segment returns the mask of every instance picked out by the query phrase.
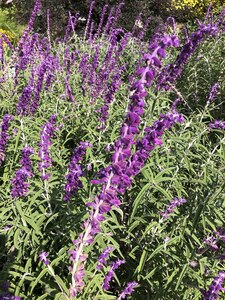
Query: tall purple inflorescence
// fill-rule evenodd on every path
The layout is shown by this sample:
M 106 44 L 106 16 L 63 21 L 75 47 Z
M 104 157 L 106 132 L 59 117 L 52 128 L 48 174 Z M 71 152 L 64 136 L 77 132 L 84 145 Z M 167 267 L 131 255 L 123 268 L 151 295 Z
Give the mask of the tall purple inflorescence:
M 165 131 L 170 129 L 174 124 L 179 123 L 183 123 L 184 119 L 182 115 L 178 114 L 179 113 L 175 110 L 166 114 L 161 114 L 159 120 L 155 121 L 151 127 L 147 127 L 145 130 L 146 133 L 142 139 L 136 141 L 136 150 L 134 154 L 130 157 L 129 162 L 126 169 L 126 174 L 130 177 L 134 177 L 141 169 L 144 165 L 149 156 L 150 152 L 154 150 L 158 146 L 162 145 L 162 136 L 165 132 Z
M 21 49 L 27 38 L 30 32 L 33 28 L 36 16 L 37 16 L 37 14 L 41 7 L 41 0 L 37 0 L 36 2 L 33 10 L 28 24 L 26 29 L 23 34 L 18 44 L 18 49 Z
M 101 15 L 100 21 L 95 35 L 94 38 L 98 38 L 102 29 L 103 22 L 108 8 L 108 5 L 105 5 L 103 8 Z
M 39 167 L 39 171 L 40 171 L 42 175 L 41 175 L 43 180 L 48 180 L 51 174 L 50 173 L 46 173 L 47 167 L 48 169 L 51 165 L 52 160 L 50 157 L 49 152 L 49 148 L 52 144 L 51 139 L 53 136 L 56 129 L 55 126 L 56 120 L 56 116 L 52 115 L 47 123 L 41 127 L 42 129 L 40 134 L 39 153 L 40 160 Z
M 214 279 L 211 285 L 210 286 L 208 291 L 202 291 L 202 292 L 204 299 L 205 300 L 215 300 L 219 299 L 220 295 L 219 294 L 220 291 L 225 291 L 225 288 L 222 287 L 223 281 L 224 283 L 225 276 L 225 272 L 219 272 L 218 276 L 214 278 Z
M 110 26 L 112 30 L 115 26 L 120 16 L 122 9 L 122 7 L 126 4 L 124 3 L 126 2 L 122 1 L 118 4 L 115 14 L 112 19 L 112 24 L 111 22 Z
M 0 166 L 1 166 L 5 158 L 5 153 L 7 140 L 9 139 L 9 135 L 7 133 L 8 130 L 10 125 L 10 122 L 14 119 L 13 116 L 7 114 L 5 115 L 4 115 L 1 126 L 0 143 Z
M 79 16 L 78 12 L 75 16 L 72 16 L 69 12 L 69 18 L 64 37 L 64 42 L 66 42 L 70 37 L 71 31 L 74 35 L 75 31 L 75 28 L 78 21 Z
M 140 118 L 144 112 L 144 99 L 147 94 L 145 88 L 150 86 L 153 80 L 156 75 L 156 71 L 161 67 L 161 59 L 166 56 L 165 51 L 166 47 L 175 47 L 179 45 L 179 41 L 175 35 L 171 36 L 166 35 L 155 38 L 149 49 L 150 53 L 145 55 L 146 66 L 138 70 L 136 74 L 142 77 L 132 85 L 130 98 L 131 100 L 126 118 L 121 129 L 120 137 L 116 142 L 114 148 L 114 152 L 111 165 L 110 165 L 100 172 L 100 179 L 92 181 L 95 184 L 101 184 L 102 186 L 100 191 L 93 201 L 86 205 L 92 207 L 89 218 L 85 222 L 83 226 L 84 230 L 74 242 L 75 248 L 71 257 L 72 265 L 71 269 L 72 277 L 72 283 L 70 287 L 70 294 L 75 296 L 82 291 L 84 285 L 82 276 L 84 276 L 84 262 L 87 258 L 84 253 L 84 247 L 92 243 L 95 235 L 101 231 L 100 224 L 105 219 L 104 214 L 110 211 L 112 207 L 120 205 L 119 194 L 123 194 L 131 184 L 134 176 L 139 172 L 149 154 L 157 145 L 161 144 L 161 137 L 166 129 L 168 129 L 177 122 L 182 122 L 184 118 L 174 111 L 166 115 L 161 115 L 161 119 L 154 124 L 154 126 L 146 129 L 146 134 L 143 139 L 137 142 L 135 140 L 135 135 L 139 132 L 138 127 L 140 123 Z M 133 156 L 131 146 L 137 144 L 136 152 Z M 138 162 L 137 167 L 134 165 Z
M 32 163 L 30 157 L 30 155 L 34 153 L 34 150 L 31 148 L 26 146 L 22 151 L 22 157 L 20 161 L 20 163 L 22 167 L 16 172 L 15 176 L 12 180 L 11 182 L 13 186 L 12 190 L 11 191 L 11 195 L 13 198 L 17 198 L 22 197 L 27 195 L 29 184 L 27 181 L 28 179 L 29 178 L 33 176 L 32 169 Z
M 110 28 L 111 28 L 111 24 L 112 24 L 114 18 L 113 16 L 114 10 L 114 6 L 112 6 L 109 13 L 108 18 L 105 25 L 103 33 L 105 35 L 107 35 Z
M 69 201 L 79 188 L 82 188 L 82 183 L 80 179 L 80 178 L 83 174 L 83 172 L 82 168 L 79 164 L 86 152 L 86 148 L 93 146 L 89 143 L 85 142 L 80 142 L 80 145 L 75 149 L 68 168 L 69 168 L 69 172 L 66 176 L 67 182 L 65 186 L 65 192 L 64 199 L 65 201 Z
M 171 64 L 166 66 L 162 71 L 158 79 L 158 87 L 161 88 L 168 89 L 170 88 L 169 84 L 173 83 L 181 74 L 185 65 L 188 61 L 191 56 L 196 50 L 199 44 L 204 41 L 204 39 L 208 36 L 215 36 L 218 32 L 218 27 L 211 23 L 209 24 L 201 24 L 199 25 L 199 29 L 191 34 L 188 41 L 187 42 L 182 48 L 180 52 L 177 57 L 175 62 Z
M 93 1 L 91 2 L 89 12 L 87 21 L 84 34 L 84 38 L 86 38 L 88 33 L 89 28 L 91 20 L 91 17 L 92 15 L 95 2 L 95 0 L 91 0 Z
M 27 27 L 18 43 L 16 50 L 14 53 L 14 58 L 16 62 L 15 65 L 15 69 L 14 86 L 16 87 L 18 84 L 19 74 L 21 70 L 25 70 L 31 58 L 30 56 L 32 56 L 34 51 L 34 45 L 37 44 L 38 38 L 38 34 L 34 34 L 32 38 L 30 34 L 33 28 L 36 16 L 41 7 L 41 0 L 37 0 L 35 4 L 28 24 Z

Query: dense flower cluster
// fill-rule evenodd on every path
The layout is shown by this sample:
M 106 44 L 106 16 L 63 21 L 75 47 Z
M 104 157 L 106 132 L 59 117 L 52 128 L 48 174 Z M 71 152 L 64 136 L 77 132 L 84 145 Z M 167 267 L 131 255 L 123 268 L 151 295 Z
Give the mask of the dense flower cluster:
M 213 251 L 218 251 L 220 247 L 221 241 L 222 243 L 222 248 L 224 248 L 225 240 L 225 230 L 223 228 L 219 228 L 208 237 L 203 240 L 204 244 L 208 246 Z
M 110 254 L 114 249 L 112 246 L 108 246 L 110 247 L 105 248 L 101 254 L 98 259 L 97 268 L 99 270 L 101 270 L 103 267 L 104 266 L 107 264 L 107 260 Z
M 106 275 L 103 283 L 103 289 L 105 290 L 109 290 L 110 286 L 110 282 L 115 275 L 115 272 L 120 266 L 121 265 L 125 263 L 125 261 L 123 260 L 117 259 L 119 260 L 115 260 L 117 261 L 111 263 L 110 265 L 110 269 Z
M 225 288 L 222 287 L 223 281 L 224 283 L 225 276 L 225 272 L 219 272 L 218 276 L 214 278 L 214 279 L 212 283 L 210 286 L 208 291 L 202 291 L 204 299 L 205 300 L 215 300 L 219 299 L 219 292 L 221 291 L 225 291 Z
M 65 201 L 69 201 L 79 188 L 82 188 L 82 183 L 80 179 L 81 176 L 83 176 L 83 172 L 82 168 L 79 164 L 85 154 L 87 146 L 88 147 L 89 147 L 93 146 L 89 143 L 85 142 L 80 142 L 80 145 L 75 149 L 68 168 L 69 168 L 69 172 L 66 176 L 67 182 L 65 186 L 65 192 L 64 199 Z
M 16 111 L 19 116 L 19 114 L 23 116 L 24 116 L 28 114 L 29 112 L 29 108 L 33 92 L 34 88 L 34 70 L 32 70 L 31 73 L 29 83 L 23 90 L 21 95 L 19 99 L 19 101 L 17 105 L 17 109 Z
M 118 300 L 124 299 L 129 295 L 130 295 L 134 292 L 134 288 L 138 286 L 138 283 L 136 282 L 128 282 L 127 285 L 123 291 L 122 291 L 117 299 Z
M 110 37 L 109 38 L 110 42 L 106 54 L 102 63 L 100 65 L 99 56 L 99 52 L 103 45 L 101 44 L 93 45 L 93 57 L 85 54 L 83 56 L 79 66 L 79 69 L 82 75 L 82 89 L 89 92 L 91 100 L 91 104 L 93 104 L 99 96 L 104 100 L 104 104 L 95 112 L 98 112 L 100 116 L 99 117 L 100 124 L 99 129 L 105 129 L 105 123 L 108 117 L 108 113 L 111 103 L 115 100 L 115 95 L 122 83 L 121 77 L 123 72 L 125 68 L 124 64 L 120 65 L 119 60 L 121 54 L 125 49 L 129 41 L 130 37 L 130 33 L 126 33 L 121 29 L 111 29 Z M 118 44 L 118 39 L 120 35 L 123 35 L 122 40 Z
M 220 129 L 224 130 L 225 128 L 225 121 L 217 120 L 215 120 L 209 124 L 209 128 L 214 129 Z
M 211 88 L 211 90 L 208 98 L 208 102 L 210 103 L 214 101 L 218 93 L 218 91 L 220 87 L 219 83 L 215 83 Z
M 170 84 L 174 83 L 176 79 L 180 76 L 186 63 L 187 63 L 189 59 L 196 50 L 199 44 L 204 41 L 207 36 L 216 36 L 219 30 L 217 24 L 214 24 L 211 23 L 207 24 L 200 24 L 198 30 L 190 35 L 187 42 L 182 48 L 177 57 L 175 62 L 166 66 L 162 71 L 158 79 L 158 85 L 159 89 L 168 89 L 170 88 Z
M 5 158 L 5 154 L 7 139 L 8 141 L 9 136 L 7 132 L 9 128 L 10 124 L 10 120 L 11 121 L 13 120 L 13 116 L 9 115 L 4 115 L 1 125 L 0 143 L 0 166 L 1 166 Z
M 162 145 L 162 137 L 166 130 L 170 129 L 174 124 L 179 123 L 183 123 L 185 118 L 175 110 L 166 114 L 161 114 L 159 120 L 155 121 L 153 125 L 145 129 L 146 133 L 142 139 L 137 141 L 136 151 L 130 158 L 128 167 L 126 173 L 130 176 L 135 176 L 140 170 L 143 166 L 149 156 L 149 153 L 154 150 L 156 146 Z
M 186 199 L 182 198 L 174 198 L 166 208 L 167 209 L 163 212 L 160 212 L 160 214 L 161 214 L 163 218 L 168 218 L 170 214 L 172 214 L 176 208 L 178 206 L 182 205 L 187 202 Z
M 52 144 L 51 138 L 52 138 L 56 129 L 55 126 L 56 120 L 56 116 L 52 115 L 49 120 L 46 124 L 42 126 L 42 129 L 40 134 L 39 153 L 40 160 L 39 167 L 39 171 L 41 172 L 43 181 L 44 180 L 48 180 L 51 174 L 50 173 L 46 173 L 47 167 L 48 169 L 51 165 L 52 160 L 49 154 L 49 148 Z
M 22 167 L 16 172 L 15 176 L 12 180 L 11 182 L 13 186 L 12 190 L 11 191 L 11 195 L 14 199 L 15 198 L 26 196 L 26 195 L 28 191 L 29 183 L 27 183 L 28 178 L 32 177 L 33 176 L 32 169 L 32 163 L 30 157 L 30 155 L 34 153 L 33 149 L 29 147 L 25 147 L 22 151 L 22 157 L 20 161 L 20 163 Z

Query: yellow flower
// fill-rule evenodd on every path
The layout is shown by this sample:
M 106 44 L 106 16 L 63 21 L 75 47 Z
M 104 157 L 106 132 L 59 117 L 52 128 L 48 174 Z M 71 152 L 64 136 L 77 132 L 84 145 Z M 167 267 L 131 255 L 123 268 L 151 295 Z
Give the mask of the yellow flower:
M 172 3 L 171 9 L 176 12 L 186 12 L 188 17 L 202 17 L 204 16 L 207 9 L 210 4 L 213 4 L 212 9 L 213 13 L 219 13 L 221 10 L 225 5 L 225 0 L 213 0 L 215 1 L 207 0 L 172 0 L 171 4 Z
M 15 41 L 16 37 L 11 31 L 2 29 L 0 27 L 0 39 L 3 33 L 9 40 L 9 41 L 13 43 Z

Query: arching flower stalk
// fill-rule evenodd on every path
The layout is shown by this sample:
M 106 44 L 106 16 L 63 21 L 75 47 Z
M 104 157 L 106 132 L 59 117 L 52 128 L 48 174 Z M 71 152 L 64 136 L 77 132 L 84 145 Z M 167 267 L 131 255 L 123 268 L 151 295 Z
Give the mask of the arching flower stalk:
M 133 84 L 131 89 L 132 93 L 130 98 L 131 100 L 126 118 L 122 126 L 120 137 L 114 147 L 114 153 L 112 157 L 112 164 L 107 167 L 101 172 L 99 180 L 92 181 L 93 183 L 102 185 L 100 192 L 95 198 L 93 202 L 88 203 L 87 206 L 92 207 L 89 218 L 85 222 L 83 226 L 84 230 L 74 242 L 74 251 L 71 257 L 72 265 L 71 269 L 72 277 L 72 282 L 70 288 L 70 293 L 74 298 L 79 293 L 81 293 L 84 286 L 83 278 L 85 273 L 84 266 L 87 256 L 84 252 L 84 247 L 90 245 L 93 241 L 95 235 L 101 231 L 100 226 L 101 222 L 105 219 L 104 214 L 110 211 L 114 205 L 116 207 L 120 206 L 119 194 L 123 194 L 132 182 L 133 176 L 139 172 L 142 166 L 143 160 L 148 158 L 149 152 L 157 146 L 150 143 L 158 142 L 163 133 L 163 129 L 170 128 L 175 122 L 180 120 L 181 118 L 177 113 L 167 116 L 162 115 L 163 122 L 158 121 L 158 135 L 158 139 L 155 138 L 150 127 L 145 137 L 139 144 L 145 143 L 147 147 L 143 156 L 142 150 L 137 147 L 137 151 L 136 156 L 142 159 L 137 169 L 133 172 L 128 173 L 127 169 L 129 165 L 129 160 L 131 156 L 131 145 L 135 145 L 135 135 L 139 132 L 138 127 L 140 123 L 140 118 L 144 112 L 144 99 L 147 94 L 145 88 L 150 86 L 155 76 L 154 67 L 161 67 L 161 60 L 165 55 L 165 48 L 173 46 L 178 46 L 179 42 L 175 36 L 170 37 L 166 35 L 159 39 L 157 44 L 155 39 L 154 44 L 149 47 L 151 53 L 145 55 L 146 66 L 138 70 L 137 74 L 142 77 Z

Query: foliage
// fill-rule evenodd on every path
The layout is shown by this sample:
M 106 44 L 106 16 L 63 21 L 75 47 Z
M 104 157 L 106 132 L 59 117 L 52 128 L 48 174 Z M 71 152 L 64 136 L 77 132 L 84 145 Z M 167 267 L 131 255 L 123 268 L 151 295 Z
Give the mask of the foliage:
M 18 40 L 22 33 L 25 27 L 12 20 L 12 17 L 14 13 L 13 9 L 7 10 L 0 9 L 0 32 L 4 34 L 8 37 L 11 42 L 15 42 Z
M 202 18 L 205 14 L 209 6 L 212 5 L 214 14 L 218 13 L 224 5 L 225 3 L 223 0 L 209 1 L 211 0 L 186 0 L 182 1 L 178 0 L 172 0 L 170 10 L 175 10 L 175 13 L 181 16 L 185 19 L 192 19 L 197 17 Z
M 148 44 L 142 40 L 145 30 L 126 32 L 113 23 L 121 13 L 105 20 L 99 30 L 92 30 L 91 12 L 87 21 L 83 36 L 78 36 L 75 29 L 78 20 L 71 16 L 63 39 L 52 41 L 50 29 L 47 25 L 47 38 L 32 32 L 35 20 L 40 8 L 38 0 L 33 11 L 28 25 L 16 47 L 0 48 L 0 112 L 1 120 L 0 143 L 0 238 L 0 284 L 5 286 L 0 293 L 14 299 L 117 299 L 123 299 L 132 293 L 132 299 L 209 299 L 214 282 L 218 282 L 217 291 L 223 297 L 225 225 L 224 219 L 225 193 L 224 175 L 225 167 L 224 76 L 223 72 L 224 58 L 224 22 L 221 15 L 212 25 L 209 19 L 203 24 L 197 24 L 195 31 L 184 37 L 177 29 L 173 19 L 169 18 L 159 29 Z M 173 72 L 178 61 L 179 73 Z

